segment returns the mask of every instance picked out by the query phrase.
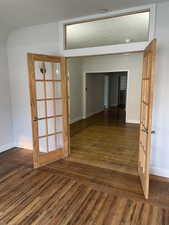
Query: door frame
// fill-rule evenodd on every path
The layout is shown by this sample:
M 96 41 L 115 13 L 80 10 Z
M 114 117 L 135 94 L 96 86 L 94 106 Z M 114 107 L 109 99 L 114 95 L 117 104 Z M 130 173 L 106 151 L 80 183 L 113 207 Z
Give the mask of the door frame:
M 100 72 L 96 71 L 87 71 L 83 72 L 82 83 L 82 119 L 86 119 L 87 118 L 86 109 L 86 101 L 87 97 L 86 92 L 86 82 L 87 78 L 86 78 L 88 73 L 105 73 L 122 72 L 127 72 L 127 87 L 126 104 L 126 109 L 128 104 L 128 99 L 129 95 L 128 95 L 130 84 L 130 70 L 128 69 L 124 70 L 118 69 L 120 70 L 112 70 Z M 67 88 L 68 86 L 68 91 L 66 92 L 70 93 L 70 79 L 71 78 L 67 79 L 69 83 L 68 82 Z M 125 121 L 127 121 L 127 112 L 126 114 Z M 67 71 L 67 75 L 69 78 L 69 71 Z M 70 110 L 69 110 L 69 114 L 68 117 L 70 117 Z M 70 109 L 70 100 L 69 102 L 69 109 Z M 73 58 L 71 57 L 67 57 L 67 59 L 69 58 Z M 84 56 L 82 57 L 86 57 L 88 56 Z

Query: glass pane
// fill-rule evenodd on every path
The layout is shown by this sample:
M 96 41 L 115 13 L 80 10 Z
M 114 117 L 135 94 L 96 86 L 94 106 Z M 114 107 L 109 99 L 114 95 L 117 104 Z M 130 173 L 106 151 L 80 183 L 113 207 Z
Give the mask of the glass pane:
M 47 152 L 47 138 L 40 138 L 39 141 L 39 151 L 42 152 Z
M 36 82 L 36 97 L 37 99 L 41 99 L 45 98 L 44 87 L 44 83 L 42 82 Z
M 45 62 L 45 70 L 46 68 L 45 79 L 48 80 L 52 80 L 52 63 L 48 62 Z
M 35 61 L 35 65 L 34 63 L 35 67 L 35 78 L 36 80 L 40 80 L 44 79 L 44 77 L 40 70 L 42 63 L 42 62 Z
M 56 134 L 58 135 L 53 135 L 48 137 L 48 142 L 49 152 L 52 151 L 56 150 L 60 148 L 63 148 L 63 135 L 61 134 Z
M 56 136 L 57 148 L 63 148 L 63 134 L 57 134 Z
M 54 135 L 50 136 L 49 135 L 48 140 L 49 152 L 52 151 L 53 151 L 57 149 L 56 142 L 56 136 Z
M 56 111 L 56 115 L 62 115 L 63 111 L 62 113 L 62 103 L 63 105 L 62 100 L 55 100 Z
M 55 115 L 54 110 L 53 101 L 52 100 L 48 100 L 47 103 L 47 116 L 54 116 Z
M 71 49 L 91 47 L 101 46 L 108 45 L 113 45 L 134 42 L 141 42 L 149 40 L 149 12 L 141 12 L 138 13 L 127 15 L 117 17 L 102 19 L 97 20 L 88 22 L 82 22 L 82 23 L 66 25 L 66 44 L 65 49 Z
M 57 80 L 61 80 L 61 76 L 60 63 L 56 63 L 54 64 L 55 72 L 55 79 Z
M 61 74 L 60 63 L 44 62 L 40 61 L 39 63 L 39 61 L 35 61 L 34 66 L 35 64 L 35 79 L 38 80 L 43 80 L 45 78 L 47 80 L 61 80 Z M 45 68 L 45 75 L 42 74 L 41 69 L 41 68 Z
M 48 115 L 46 116 L 50 116 L 61 115 L 62 113 L 62 100 L 54 100 L 48 100 L 47 103 L 47 111 Z M 54 110 L 54 104 L 55 105 L 55 108 Z M 54 101 L 55 101 L 55 104 L 54 103 Z
M 43 101 L 37 101 L 37 106 L 38 118 L 46 117 L 45 116 L 45 102 Z
M 54 93 L 53 86 L 53 82 L 46 82 L 46 98 L 54 98 L 53 93 Z
M 61 82 L 46 81 L 45 83 L 46 85 L 46 98 L 60 98 L 62 97 L 61 86 Z M 44 86 L 44 82 L 36 82 L 36 87 L 37 99 L 40 99 L 45 98 Z
M 61 82 L 56 82 L 55 85 L 55 98 L 61 98 L 62 97 L 61 88 L 61 84 L 62 86 Z
M 56 120 L 56 131 L 58 132 L 63 131 L 63 118 L 61 117 L 57 117 Z
M 55 133 L 55 118 L 49 118 L 48 121 L 48 134 Z
M 61 98 L 62 97 L 61 88 L 61 82 L 48 82 L 50 81 L 46 82 L 46 97 L 49 98 L 55 98 L 53 97 L 57 98 Z
M 48 121 L 48 133 L 51 134 L 57 132 L 59 132 L 63 130 L 62 117 L 57 117 L 55 118 L 49 118 Z
M 53 75 L 52 73 L 53 78 L 51 79 L 56 80 L 61 80 L 61 76 L 60 63 L 52 63 L 52 69 Z
M 39 136 L 42 136 L 46 135 L 46 121 L 44 120 L 39 120 L 38 123 L 38 130 Z

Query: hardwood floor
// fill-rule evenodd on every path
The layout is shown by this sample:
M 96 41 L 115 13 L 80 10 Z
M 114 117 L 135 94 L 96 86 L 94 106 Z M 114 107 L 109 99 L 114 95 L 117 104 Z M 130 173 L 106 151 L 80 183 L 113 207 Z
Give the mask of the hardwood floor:
M 9 172 L 13 171 L 13 170 L 18 168 L 18 167 L 22 166 L 30 168 L 34 167 L 33 166 L 33 156 L 31 151 L 23 150 L 19 150 L 16 148 L 11 149 L 13 150 L 9 150 L 2 153 L 0 153 L 0 178 L 2 175 L 6 175 Z
M 151 178 L 150 189 L 150 200 L 144 200 L 140 186 L 139 181 L 137 176 L 115 172 L 107 169 L 102 169 L 91 166 L 63 160 L 56 162 L 36 170 L 32 168 L 32 155 L 31 151 L 20 149 L 14 149 L 0 155 L 0 172 L 3 168 L 3 173 L 0 174 L 0 225 L 91 225 L 169 225 L 169 183 L 154 177 Z
M 131 124 L 125 124 L 125 111 L 120 108 L 111 108 L 110 110 L 97 114 L 89 118 L 75 123 L 71 125 L 71 137 L 70 142 L 71 152 L 69 160 L 96 166 L 133 174 L 137 174 L 138 153 L 139 131 L 139 125 Z

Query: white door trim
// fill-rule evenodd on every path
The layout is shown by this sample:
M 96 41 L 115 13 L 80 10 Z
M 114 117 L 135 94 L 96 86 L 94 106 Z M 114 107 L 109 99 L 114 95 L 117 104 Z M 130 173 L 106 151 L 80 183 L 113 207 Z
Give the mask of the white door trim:
M 89 72 L 89 74 L 94 73 L 101 73 L 105 74 L 103 73 L 119 72 L 127 72 L 127 87 L 126 102 L 126 116 L 125 121 L 127 121 L 127 117 L 128 107 L 129 99 L 128 101 L 129 95 L 128 95 L 130 84 L 130 77 L 129 79 L 130 75 L 130 72 L 127 68 L 126 70 L 122 69 L 124 70 L 120 70 L 106 71 L 92 71 L 84 72 L 83 74 L 82 83 L 83 81 L 82 88 L 83 86 L 82 99 L 82 113 L 83 119 L 86 119 L 87 117 L 86 111 L 87 113 L 86 104 L 87 95 L 86 88 L 86 76 Z

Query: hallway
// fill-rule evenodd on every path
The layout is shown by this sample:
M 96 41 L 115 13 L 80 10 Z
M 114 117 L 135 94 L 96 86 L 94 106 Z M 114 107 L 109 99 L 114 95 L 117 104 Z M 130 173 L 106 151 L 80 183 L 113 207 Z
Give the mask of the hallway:
M 97 114 L 93 116 L 84 120 L 79 121 L 71 125 L 71 139 L 70 144 L 71 148 L 71 152 L 69 160 L 73 161 L 87 164 L 118 171 L 127 173 L 136 174 L 137 172 L 138 145 L 139 135 L 139 125 L 133 124 L 125 124 L 125 113 L 124 109 L 120 108 L 112 108 L 108 110 Z

